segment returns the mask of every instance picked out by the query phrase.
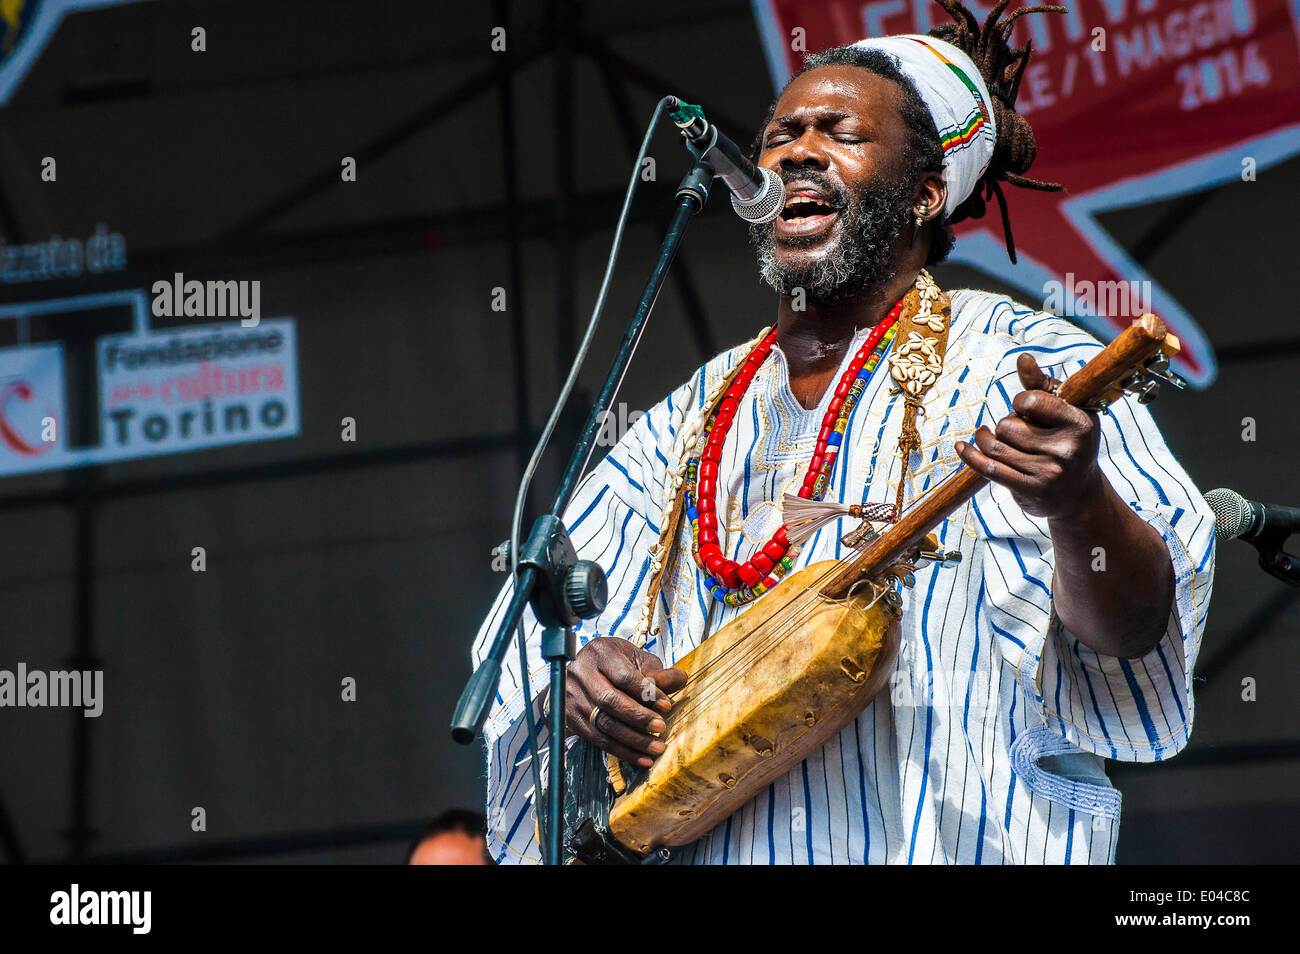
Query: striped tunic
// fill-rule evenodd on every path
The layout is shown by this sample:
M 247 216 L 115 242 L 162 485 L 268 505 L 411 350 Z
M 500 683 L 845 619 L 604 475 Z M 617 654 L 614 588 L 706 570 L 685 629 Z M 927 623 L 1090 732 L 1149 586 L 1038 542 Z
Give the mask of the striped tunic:
M 1213 515 L 1166 446 L 1147 410 L 1127 399 L 1101 417 L 1100 466 L 1119 496 L 1163 536 L 1171 557 L 1177 592 L 1164 635 L 1147 655 L 1135 661 L 1101 655 L 1076 641 L 1052 610 L 1053 553 L 1046 521 L 1024 513 L 1001 486 L 988 485 L 936 529 L 943 546 L 963 553 L 956 568 L 923 567 L 904 597 L 902 646 L 890 684 L 852 724 L 710 833 L 676 853 L 677 864 L 889 863 L 1114 863 L 1121 798 L 1105 777 L 1104 758 L 1149 762 L 1171 757 L 1187 743 L 1193 721 L 1192 671 L 1207 613 L 1213 573 Z M 740 346 L 718 355 L 640 420 L 583 481 L 565 518 L 578 553 L 607 569 L 610 597 L 605 612 L 577 629 L 581 644 L 597 636 L 630 637 L 647 589 L 649 556 L 668 506 L 665 483 L 677 430 L 745 351 Z M 1095 339 L 1068 322 L 987 293 L 961 289 L 951 295 L 951 328 L 944 370 L 917 419 L 924 445 L 911 459 L 909 500 L 958 466 L 954 442 L 1004 417 L 1020 388 L 1015 359 L 1028 351 L 1049 374 L 1064 380 L 1102 347 Z M 816 410 L 803 409 L 789 390 L 787 364 L 777 345 L 754 379 L 734 418 L 718 473 L 719 539 L 728 558 L 746 560 L 782 522 L 777 500 L 798 490 L 834 387 L 829 387 Z M 486 725 L 488 843 L 502 863 L 539 861 L 517 651 L 510 652 L 495 706 Z M 904 410 L 882 361 L 854 412 L 825 499 L 859 502 L 892 502 L 902 466 L 896 444 Z M 689 522 L 683 520 L 682 545 L 665 578 L 647 648 L 670 665 L 749 607 L 728 607 L 710 598 L 689 552 Z M 794 568 L 849 555 L 838 539 L 853 522 L 840 520 L 818 532 L 801 551 Z M 548 681 L 536 622 L 526 610 L 531 690 L 536 695 Z M 481 661 L 508 594 L 507 583 L 475 643 L 474 662 Z M 844 354 L 841 374 L 868 332 L 864 328 Z

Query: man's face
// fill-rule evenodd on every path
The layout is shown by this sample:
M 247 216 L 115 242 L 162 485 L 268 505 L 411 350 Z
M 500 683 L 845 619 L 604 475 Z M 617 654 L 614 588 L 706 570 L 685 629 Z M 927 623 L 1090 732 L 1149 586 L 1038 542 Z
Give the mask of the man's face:
M 786 190 L 786 208 L 772 224 L 750 226 L 751 240 L 757 250 L 762 277 L 780 293 L 788 295 L 801 286 L 810 301 L 831 302 L 855 297 L 867 286 L 892 278 L 894 251 L 913 214 L 914 185 L 903 180 L 910 134 L 902 117 L 903 91 L 892 81 L 855 66 L 830 66 L 813 69 L 792 81 L 780 98 L 765 132 L 759 164 L 781 174 Z

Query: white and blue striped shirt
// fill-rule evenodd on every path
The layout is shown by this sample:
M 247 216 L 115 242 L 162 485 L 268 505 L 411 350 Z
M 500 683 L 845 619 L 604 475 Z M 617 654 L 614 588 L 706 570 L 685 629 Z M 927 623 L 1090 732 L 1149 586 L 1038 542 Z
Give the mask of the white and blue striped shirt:
M 1126 399 L 1101 418 L 1100 466 L 1121 498 L 1158 531 L 1169 547 L 1176 583 L 1175 603 L 1164 636 L 1144 658 L 1131 660 L 1099 655 L 1064 630 L 1052 607 L 1053 549 L 1045 520 L 1024 514 L 1004 489 L 990 484 L 936 529 L 943 546 L 963 552 L 956 568 L 922 567 L 904 598 L 902 646 L 890 686 L 840 734 L 699 841 L 678 851 L 676 861 L 689 864 L 880 863 L 1113 863 L 1121 797 L 1104 776 L 1103 758 L 1158 762 L 1186 745 L 1193 719 L 1192 671 L 1208 609 L 1213 569 L 1213 515 L 1171 453 L 1146 409 Z M 606 611 L 577 629 L 581 643 L 599 635 L 630 637 L 647 589 L 650 557 L 669 503 L 664 486 L 677 430 L 744 351 L 738 347 L 717 356 L 637 423 L 584 480 L 565 517 L 579 555 L 600 562 L 609 577 Z M 924 447 L 911 460 L 909 500 L 957 468 L 954 442 L 1007 415 L 1019 389 L 1016 356 L 1028 351 L 1048 373 L 1064 380 L 1100 349 L 1098 341 L 1067 322 L 991 294 L 961 289 L 953 294 L 946 365 L 917 419 Z M 746 560 L 779 525 L 782 493 L 797 492 L 834 387 L 828 388 L 817 410 L 805 410 L 790 393 L 786 362 L 778 345 L 756 375 L 735 416 L 719 468 L 720 542 L 730 559 Z M 498 699 L 486 726 L 488 843 L 500 862 L 539 862 L 517 653 L 509 653 Z M 902 464 L 896 445 L 904 410 L 882 361 L 851 419 L 826 499 L 892 502 Z M 728 607 L 710 598 L 689 552 L 689 522 L 683 521 L 683 541 L 664 579 L 648 649 L 670 665 L 749 607 Z M 849 555 L 838 539 L 850 526 L 841 521 L 824 528 L 802 549 L 794 568 Z M 540 629 L 525 611 L 533 695 L 546 685 L 547 669 L 537 652 Z M 482 658 L 510 589 L 507 583 L 475 644 L 474 662 Z M 864 328 L 844 354 L 842 372 L 869 331 Z

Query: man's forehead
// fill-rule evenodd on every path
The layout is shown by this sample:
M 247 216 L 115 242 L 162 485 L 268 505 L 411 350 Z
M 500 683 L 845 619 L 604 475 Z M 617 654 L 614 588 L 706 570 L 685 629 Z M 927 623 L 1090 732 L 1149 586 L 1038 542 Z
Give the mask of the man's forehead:
M 777 102 L 773 121 L 779 121 L 799 113 L 839 114 L 843 117 L 880 118 L 881 109 L 890 108 L 896 113 L 901 103 L 901 92 L 893 81 L 862 68 L 848 65 L 831 65 L 810 70 L 791 81 Z

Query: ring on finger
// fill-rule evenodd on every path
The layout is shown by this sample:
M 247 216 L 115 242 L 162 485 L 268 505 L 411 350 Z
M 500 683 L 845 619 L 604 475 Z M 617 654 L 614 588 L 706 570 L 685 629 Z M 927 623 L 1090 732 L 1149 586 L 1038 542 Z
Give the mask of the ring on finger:
M 594 706 L 589 715 L 589 721 L 594 728 L 598 716 L 602 711 L 600 705 Z

